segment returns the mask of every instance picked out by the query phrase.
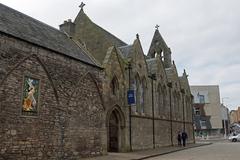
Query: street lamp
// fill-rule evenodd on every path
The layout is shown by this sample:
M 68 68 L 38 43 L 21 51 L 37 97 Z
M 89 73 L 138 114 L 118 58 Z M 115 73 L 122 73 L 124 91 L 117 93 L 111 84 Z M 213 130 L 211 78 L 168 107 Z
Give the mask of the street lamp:
M 132 136 L 131 138 L 132 135 L 131 130 L 132 132 L 131 123 L 131 104 L 129 104 L 129 143 L 130 151 L 132 151 Z M 128 90 L 132 89 L 131 88 L 131 72 L 132 66 L 130 62 L 128 64 L 127 70 L 128 69 L 129 86 L 127 87 L 129 87 Z
M 173 127 L 172 112 L 172 101 L 171 90 L 173 87 L 173 86 L 172 82 L 168 82 L 167 86 L 169 87 L 169 101 L 170 113 L 169 117 L 170 121 L 170 127 L 171 131 L 170 129 L 171 137 L 171 145 L 173 146 L 174 145 L 173 142 Z
M 153 81 L 156 80 L 156 74 L 152 74 L 148 76 L 152 81 L 151 80 L 152 94 L 152 118 L 153 132 L 153 147 L 155 150 L 155 118 L 154 111 L 155 113 L 154 108 L 154 90 Z

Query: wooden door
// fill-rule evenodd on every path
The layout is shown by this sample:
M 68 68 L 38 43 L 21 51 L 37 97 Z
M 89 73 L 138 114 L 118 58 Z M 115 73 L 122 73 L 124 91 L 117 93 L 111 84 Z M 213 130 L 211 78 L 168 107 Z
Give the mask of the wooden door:
M 109 124 L 109 152 L 118 152 L 119 138 L 118 140 L 119 134 L 119 122 L 117 117 L 115 113 L 113 112 L 110 117 Z

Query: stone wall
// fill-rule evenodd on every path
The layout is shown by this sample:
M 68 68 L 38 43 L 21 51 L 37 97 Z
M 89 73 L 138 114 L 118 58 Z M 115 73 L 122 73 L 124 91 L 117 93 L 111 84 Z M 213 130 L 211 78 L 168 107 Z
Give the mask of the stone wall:
M 84 64 L 84 63 L 23 41 L 8 36 L 4 34 L 0 34 L 0 124 L 0 158 L 10 159 L 55 159 L 59 158 L 70 159 L 76 159 L 80 157 L 100 155 L 106 153 L 106 138 L 105 115 L 103 103 L 101 95 L 102 89 L 102 72 L 99 68 Z M 31 116 L 26 116 L 22 114 L 23 82 L 26 75 L 40 80 L 38 108 L 37 115 Z
M 152 122 L 151 118 L 145 117 L 145 118 L 138 116 L 133 116 L 132 119 L 132 149 L 135 150 L 139 150 L 153 148 L 153 141 Z

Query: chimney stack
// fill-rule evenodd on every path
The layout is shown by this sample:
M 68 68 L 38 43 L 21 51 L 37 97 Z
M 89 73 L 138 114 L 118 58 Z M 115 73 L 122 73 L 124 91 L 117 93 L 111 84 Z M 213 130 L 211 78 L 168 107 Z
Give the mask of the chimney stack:
M 59 26 L 61 31 L 66 32 L 70 37 L 74 37 L 73 36 L 75 32 L 75 23 L 72 22 L 71 19 L 67 19 L 69 20 L 65 20 L 64 23 Z

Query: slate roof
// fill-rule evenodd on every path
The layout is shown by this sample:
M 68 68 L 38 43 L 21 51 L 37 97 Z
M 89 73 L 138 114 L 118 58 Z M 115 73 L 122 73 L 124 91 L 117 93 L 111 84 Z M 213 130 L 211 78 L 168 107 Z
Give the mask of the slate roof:
M 133 45 L 125 45 L 127 46 L 118 47 L 120 50 L 123 56 L 123 57 L 127 58 L 129 56 L 130 52 L 133 47 Z
M 99 67 L 94 62 L 78 45 L 65 34 L 59 30 L 56 29 L 50 26 L 30 17 L 13 9 L 6 6 L 0 3 L 0 32 L 2 32 L 29 42 L 40 46 L 54 51 L 74 58 L 81 61 L 91 65 Z

